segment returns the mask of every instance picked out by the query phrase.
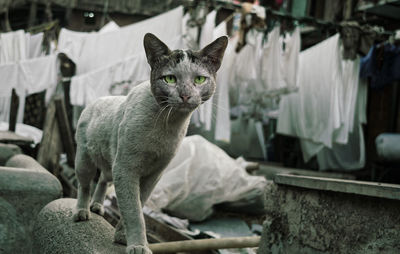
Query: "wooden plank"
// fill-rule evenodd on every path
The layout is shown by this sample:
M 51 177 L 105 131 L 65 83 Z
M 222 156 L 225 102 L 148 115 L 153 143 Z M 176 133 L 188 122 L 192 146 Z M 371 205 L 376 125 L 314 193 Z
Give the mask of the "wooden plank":
M 37 161 L 44 167 L 57 176 L 59 175 L 59 161 L 60 155 L 62 151 L 62 146 L 58 123 L 56 119 L 56 107 L 53 99 L 49 104 L 46 114 L 46 118 L 44 124 L 43 131 L 43 135 L 37 157 Z
M 367 196 L 400 200 L 400 185 L 394 184 L 387 184 L 383 183 L 362 181 L 350 180 L 328 178 L 305 176 L 300 176 L 288 174 L 279 174 L 275 176 L 274 182 L 280 184 L 293 186 L 319 190 L 330 191 L 355 194 Z
M 23 146 L 27 146 L 32 144 L 35 142 L 30 138 L 24 137 L 16 134 L 16 133 L 9 131 L 0 131 L 0 143 L 13 144 Z
M 19 103 L 19 98 L 17 94 L 16 93 L 15 89 L 12 89 L 12 92 L 10 106 L 9 125 L 9 131 L 15 132 L 16 128 L 16 124 L 17 120 Z
M 67 162 L 69 166 L 74 167 L 75 155 L 75 147 L 74 140 L 71 128 L 69 127 L 71 126 L 69 121 L 68 118 L 66 109 L 65 104 L 63 97 L 58 96 L 54 101 L 55 101 L 56 109 L 56 114 L 58 122 L 59 129 L 64 150 L 66 152 L 67 156 Z

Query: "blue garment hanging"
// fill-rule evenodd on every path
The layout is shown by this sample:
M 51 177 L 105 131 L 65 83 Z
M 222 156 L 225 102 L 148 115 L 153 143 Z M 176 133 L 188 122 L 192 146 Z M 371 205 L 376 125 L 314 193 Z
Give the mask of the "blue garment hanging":
M 365 78 L 370 78 L 371 82 L 370 83 L 371 87 L 375 89 L 382 89 L 386 85 L 391 84 L 393 81 L 400 80 L 400 47 L 387 43 L 382 46 L 383 48 L 379 47 L 375 45 L 371 48 L 369 52 L 365 57 L 361 58 L 360 77 Z

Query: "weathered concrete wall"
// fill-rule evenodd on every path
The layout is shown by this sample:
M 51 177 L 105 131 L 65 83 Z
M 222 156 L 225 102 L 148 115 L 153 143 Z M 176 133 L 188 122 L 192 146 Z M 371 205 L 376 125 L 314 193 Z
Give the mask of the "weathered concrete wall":
M 76 205 L 76 199 L 59 199 L 50 203 L 42 209 L 37 218 L 34 230 L 34 253 L 41 254 L 69 253 L 90 254 L 95 253 L 100 254 L 121 253 L 125 253 L 126 246 L 113 243 L 113 239 L 115 230 L 104 218 L 92 212 L 90 220 L 82 222 L 73 222 L 72 215 Z
M 10 159 L 8 165 L 25 165 L 29 168 L 0 167 L 0 253 L 31 253 L 32 243 L 31 237 L 35 218 L 42 208 L 49 202 L 62 196 L 62 188 L 58 179 L 48 172 L 36 162 L 33 158 L 23 155 L 16 155 Z
M 267 218 L 265 222 L 263 235 L 258 254 L 273 253 L 363 253 L 400 253 L 400 201 L 388 199 L 371 197 L 327 191 L 312 190 L 275 184 L 271 182 L 266 188 L 266 202 Z

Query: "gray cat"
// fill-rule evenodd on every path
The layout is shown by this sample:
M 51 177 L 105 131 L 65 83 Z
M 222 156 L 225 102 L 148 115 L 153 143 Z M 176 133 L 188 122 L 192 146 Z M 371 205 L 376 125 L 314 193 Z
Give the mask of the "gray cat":
M 84 221 L 89 219 L 90 188 L 91 182 L 95 176 L 97 168 L 102 171 L 90 205 L 90 210 L 101 215 L 104 214 L 103 203 L 108 182 L 114 182 L 118 203 L 122 218 L 117 226 L 114 241 L 127 244 L 127 253 L 144 254 L 151 253 L 147 245 L 145 226 L 142 211 L 142 206 L 148 198 L 163 171 L 175 154 L 182 140 L 186 134 L 190 118 L 193 111 L 212 96 L 216 87 L 215 81 L 216 73 L 219 68 L 228 42 L 227 37 L 220 37 L 200 51 L 196 52 L 177 50 L 171 51 L 165 44 L 152 34 L 146 34 L 144 38 L 144 46 L 148 62 L 151 68 L 151 74 L 150 81 L 145 82 L 132 89 L 127 96 L 103 97 L 87 107 L 83 112 L 79 120 L 76 133 L 77 146 L 76 165 L 76 172 L 79 183 L 77 208 L 72 218 L 76 221 Z

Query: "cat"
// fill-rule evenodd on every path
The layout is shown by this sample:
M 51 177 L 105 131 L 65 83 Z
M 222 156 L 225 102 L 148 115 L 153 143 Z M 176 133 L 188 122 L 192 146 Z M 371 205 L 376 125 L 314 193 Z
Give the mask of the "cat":
M 228 41 L 226 36 L 220 37 L 199 51 L 183 50 L 171 50 L 153 34 L 148 33 L 144 37 L 144 47 L 148 63 L 151 69 L 150 80 L 133 88 L 127 96 L 118 96 L 102 97 L 87 107 L 82 113 L 78 122 L 76 133 L 77 149 L 75 167 L 78 183 L 78 201 L 73 216 L 73 221 L 84 221 L 90 218 L 89 207 L 92 212 L 104 215 L 103 203 L 108 182 L 113 181 L 115 187 L 117 199 L 122 218 L 117 225 L 113 241 L 127 244 L 126 253 L 145 254 L 151 253 L 147 242 L 142 207 L 166 167 L 175 154 L 182 140 L 186 134 L 192 112 L 212 96 L 216 88 L 216 73 L 220 66 Z M 97 167 L 101 172 L 99 180 L 91 201 L 90 192 L 91 182 L 96 175 Z

